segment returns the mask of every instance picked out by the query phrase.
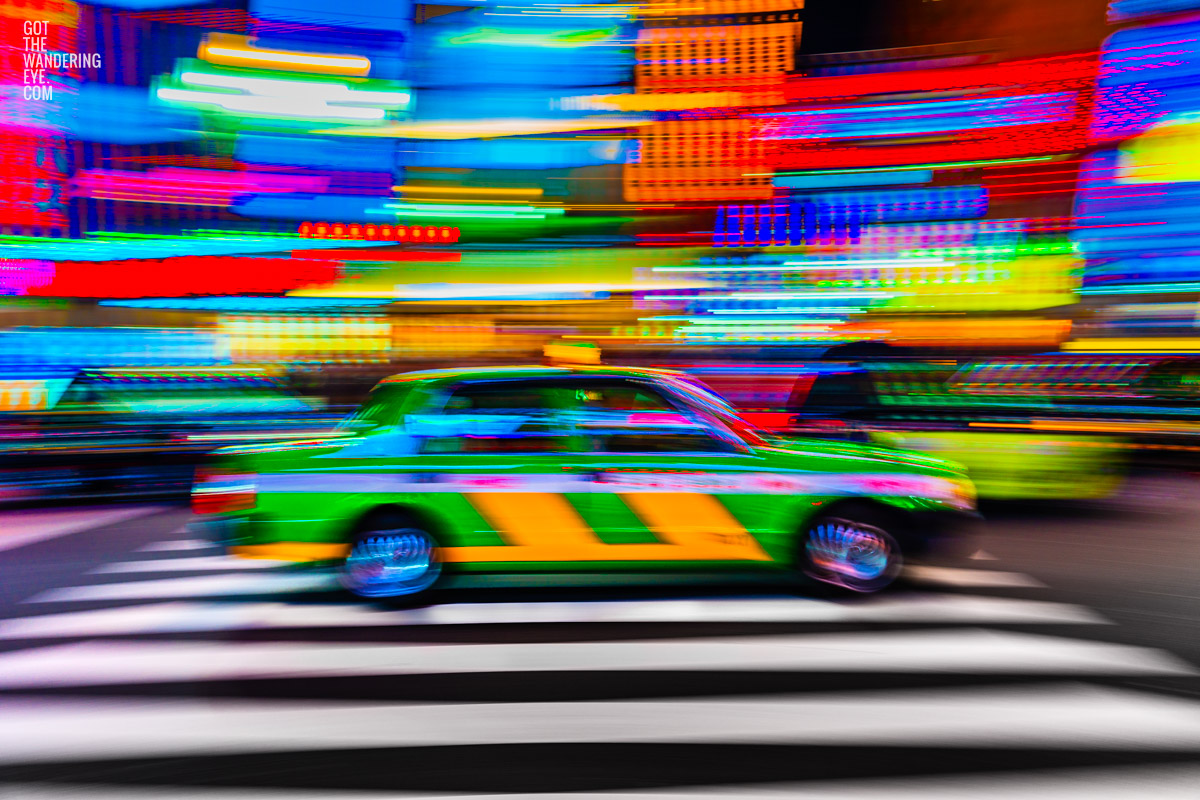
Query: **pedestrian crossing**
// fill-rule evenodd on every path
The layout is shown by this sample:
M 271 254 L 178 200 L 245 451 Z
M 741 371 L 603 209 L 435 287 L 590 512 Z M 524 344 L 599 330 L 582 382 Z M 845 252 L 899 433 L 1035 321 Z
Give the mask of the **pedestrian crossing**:
M 908 580 L 914 583 L 950 586 L 995 588 L 1006 587 L 1026 587 L 1045 588 L 1044 583 L 1029 575 L 1004 571 L 977 569 L 961 569 L 949 567 L 915 565 L 908 568 L 905 574 Z
M 268 569 L 276 568 L 288 563 L 264 559 L 231 559 L 222 555 L 208 555 L 167 559 L 156 559 L 116 562 L 105 564 L 90 570 L 88 574 L 188 572 L 195 571 L 220 571 Z
M 1200 685 L 1200 669 L 1166 651 L 1112 641 L 1113 622 L 1088 607 L 1055 601 L 1033 576 L 993 569 L 995 558 L 970 568 L 922 566 L 910 570 L 906 588 L 880 596 L 837 599 L 792 596 L 773 591 L 597 592 L 585 599 L 511 592 L 450 594 L 444 604 L 400 610 L 344 599 L 330 575 L 277 562 L 230 560 L 204 541 L 170 537 L 95 566 L 72 582 L 24 598 L 19 613 L 0 622 L 0 797 L 136 797 L 149 786 L 169 786 L 172 797 L 374 797 L 456 796 L 619 797 L 979 797 L 1138 796 L 1150 785 L 1159 797 L 1184 797 L 1200 775 L 1200 698 L 1140 688 L 1158 681 Z
M 567 603 L 553 601 L 516 603 L 462 603 L 407 610 L 386 610 L 358 604 L 297 604 L 273 601 L 207 602 L 179 601 L 32 616 L 0 621 L 0 639 L 30 639 L 242 630 L 329 627 L 377 628 L 398 626 L 629 623 L 851 623 L 1035 624 L 1108 624 L 1107 620 L 1084 607 L 1033 600 L 955 595 L 909 594 L 902 598 L 882 597 L 867 603 L 840 604 L 802 598 L 679 600 Z
M 178 643 L 73 643 L 0 655 L 0 689 L 27 689 L 128 683 L 133 675 L 139 684 L 182 681 L 364 675 L 458 674 L 471 673 L 679 670 L 894 672 L 968 672 L 1063 675 L 1196 675 L 1192 667 L 1165 654 L 1132 646 L 971 629 L 933 632 L 887 632 L 742 638 L 716 638 L 619 642 L 578 642 L 403 645 L 240 643 L 235 649 L 222 642 Z
M 1200 768 L 1166 764 L 1148 768 L 1067 769 L 1056 775 L 1013 776 L 1000 774 L 968 778 L 901 779 L 770 784 L 764 786 L 722 787 L 693 792 L 656 789 L 628 792 L 591 792 L 574 796 L 594 800 L 793 800 L 960 800 L 1028 800 L 1032 798 L 1055 798 L 1059 800 L 1128 800 L 1148 786 L 1153 786 L 1156 800 L 1195 800 L 1195 788 L 1200 782 Z M 323 800 L 401 800 L 419 795 L 405 792 L 283 790 L 209 787 L 199 790 L 171 789 L 171 800 L 312 800 L 317 795 Z M 123 787 L 115 790 L 100 787 L 64 784 L 51 789 L 35 784 L 11 784 L 5 787 L 5 800 L 61 800 L 63 796 L 93 800 L 161 800 L 162 788 Z M 570 795 L 538 793 L 500 794 L 438 794 L 439 800 L 552 800 Z
M 928 690 L 885 694 L 873 692 L 793 698 L 581 702 L 396 704 L 370 702 L 305 704 L 219 700 L 161 700 L 151 704 L 90 699 L 64 701 L 52 708 L 22 699 L 0 702 L 0 737 L 12 744 L 0 754 L 0 764 L 50 760 L 245 753 L 286 749 L 293 751 L 363 748 L 518 745 L 566 742 L 594 744 L 652 742 L 721 744 L 731 742 L 801 745 L 971 745 L 991 747 L 1030 746 L 1084 748 L 1200 748 L 1200 704 L 1184 704 L 1131 692 L 1054 684 L 1030 688 Z
M 182 538 L 151 542 L 139 548 L 137 552 L 169 552 L 185 550 L 209 550 L 214 549 L 212 543 L 207 540 Z

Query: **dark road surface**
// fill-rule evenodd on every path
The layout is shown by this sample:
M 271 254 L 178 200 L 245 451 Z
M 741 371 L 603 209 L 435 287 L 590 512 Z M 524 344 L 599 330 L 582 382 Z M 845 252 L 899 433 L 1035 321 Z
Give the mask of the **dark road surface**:
M 960 556 L 913 568 L 899 589 L 874 598 L 800 598 L 770 586 L 701 585 L 451 588 L 440 605 L 405 611 L 350 602 L 320 573 L 279 564 L 228 559 L 184 530 L 188 511 L 167 505 L 0 511 L 0 799 L 64 797 L 373 797 L 592 794 L 588 797 L 1200 798 L 1200 481 L 1187 475 L 1138 479 L 1120 498 L 1102 503 L 996 506 L 982 533 Z

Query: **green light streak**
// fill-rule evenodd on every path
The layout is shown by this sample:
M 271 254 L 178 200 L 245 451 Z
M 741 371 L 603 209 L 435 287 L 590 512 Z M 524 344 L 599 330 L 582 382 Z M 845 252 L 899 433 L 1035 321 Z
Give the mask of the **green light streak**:
M 1010 261 L 1022 256 L 1041 256 L 1064 255 L 1074 256 L 1078 254 L 1078 246 L 1067 238 L 1058 241 L 1044 242 L 1026 242 L 1014 244 L 994 245 L 957 246 L 934 248 L 925 248 L 902 251 L 900 255 L 904 258 L 934 257 L 960 259 L 968 261 Z
M 436 218 L 514 219 L 543 219 L 549 216 L 562 216 L 566 211 L 561 208 L 526 206 L 499 206 L 477 205 L 431 204 L 386 203 L 378 213 L 383 214 L 394 214 L 399 217 Z M 369 213 L 375 213 L 372 209 Z
M 459 36 L 449 37 L 444 40 L 448 45 L 467 45 L 478 44 L 508 46 L 566 48 L 588 46 L 604 42 L 616 34 L 617 29 L 614 27 L 588 30 L 568 30 L 545 33 L 528 33 L 491 28 L 481 28 Z

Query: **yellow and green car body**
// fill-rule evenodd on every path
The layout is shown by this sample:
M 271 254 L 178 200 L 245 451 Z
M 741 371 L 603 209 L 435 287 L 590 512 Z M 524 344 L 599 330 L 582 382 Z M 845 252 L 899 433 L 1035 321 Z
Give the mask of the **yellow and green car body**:
M 428 548 L 439 572 L 534 573 L 741 569 L 805 570 L 820 580 L 836 556 L 873 562 L 872 568 L 840 565 L 842 570 L 888 570 L 867 583 L 835 576 L 828 581 L 866 592 L 889 582 L 902 555 L 920 556 L 974 513 L 974 488 L 961 465 L 932 456 L 853 443 L 767 438 L 743 420 L 728 404 L 686 375 L 658 370 L 606 367 L 513 367 L 406 373 L 383 381 L 335 436 L 308 441 L 223 448 L 197 475 L 192 502 L 204 525 L 233 555 L 341 564 L 385 547 L 392 556 L 401 542 Z M 895 546 L 885 567 L 880 551 Z

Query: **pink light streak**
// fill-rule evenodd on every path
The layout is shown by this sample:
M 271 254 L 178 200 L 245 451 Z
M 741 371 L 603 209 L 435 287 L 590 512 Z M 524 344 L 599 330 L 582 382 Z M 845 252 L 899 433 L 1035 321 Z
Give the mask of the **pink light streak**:
M 208 206 L 229 206 L 239 196 L 256 194 L 301 192 L 314 193 L 326 190 L 330 179 L 322 176 L 306 176 L 272 173 L 163 167 L 142 171 L 99 169 L 81 171 L 72 179 L 69 191 L 72 196 L 98 199 Z

